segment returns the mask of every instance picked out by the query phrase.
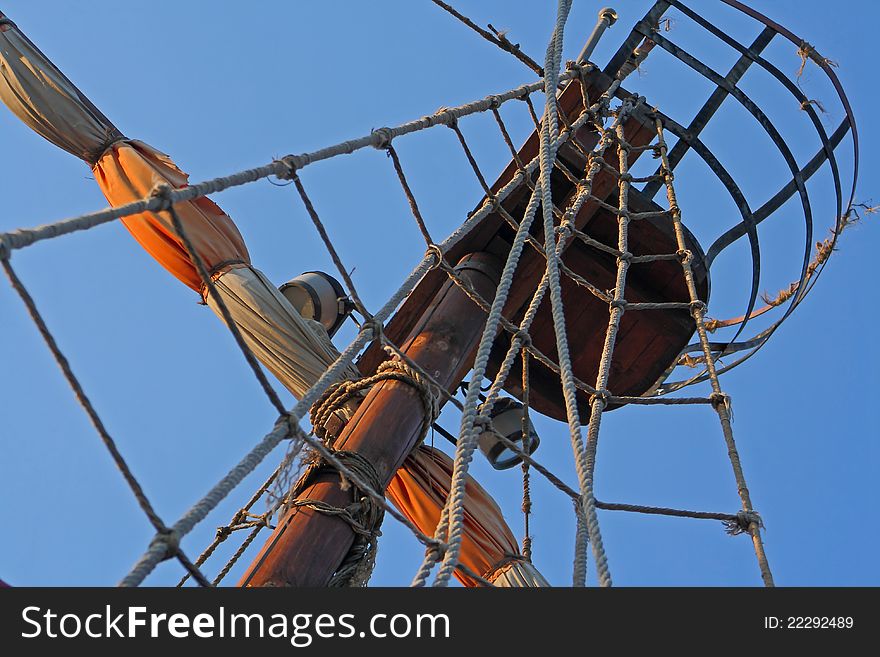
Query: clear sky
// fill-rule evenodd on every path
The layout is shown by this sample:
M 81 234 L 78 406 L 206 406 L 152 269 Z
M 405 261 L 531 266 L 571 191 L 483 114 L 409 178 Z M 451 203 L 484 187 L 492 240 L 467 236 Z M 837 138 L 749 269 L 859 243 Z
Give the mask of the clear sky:
M 535 75 L 424 0 L 318 3 L 150 2 L 2 0 L 1 9 L 127 134 L 167 152 L 197 181 L 266 163 L 276 156 L 306 152 L 529 82 Z M 142 251 L 119 223 L 16 251 L 13 261 L 99 412 L 166 523 L 172 524 L 270 429 L 276 417 L 229 335 L 209 310 Z M 755 507 L 764 516 L 767 553 L 779 585 L 878 585 L 876 509 L 878 350 L 874 335 L 878 297 L 873 282 L 879 232 L 870 217 L 849 231 L 812 293 L 760 353 L 721 381 L 733 398 L 735 432 Z M 153 533 L 10 286 L 0 283 L 0 342 L 3 346 L 0 427 L 0 577 L 16 585 L 113 585 L 143 552 Z M 733 513 L 741 508 L 717 419 L 707 408 L 623 408 L 605 417 L 598 455 L 596 496 L 605 500 Z M 425 250 L 385 155 L 372 150 L 308 167 L 302 177 L 368 307 L 378 309 Z M 748 537 L 728 537 L 718 522 L 599 512 L 612 575 L 618 585 L 760 585 L 760 578 Z M 880 7 L 869 0 L 842 2 L 833 10 L 819 0 L 752 0 L 755 6 L 809 41 L 834 62 L 859 119 L 863 156 L 858 200 L 879 202 L 876 64 L 866 55 Z M 0 107 L 0 231 L 35 225 L 98 209 L 107 205 L 84 164 L 44 141 Z M 215 196 L 245 235 L 254 263 L 279 284 L 302 271 L 333 268 L 294 191 L 260 182 Z M 446 236 L 482 195 L 453 134 L 442 127 L 395 142 L 433 234 Z M 704 136 L 757 208 L 787 180 L 783 162 L 755 122 L 730 98 Z M 535 475 L 533 530 L 535 563 L 555 586 L 570 583 L 574 520 L 568 500 Z M 627 85 L 685 124 L 712 90 L 658 48 Z M 738 219 L 733 204 L 692 152 L 682 163 L 677 180 L 685 221 L 705 245 Z M 490 22 L 541 61 L 553 23 L 556 3 L 460 0 L 455 5 L 482 25 Z M 792 202 L 762 226 L 762 290 L 772 294 L 797 278 L 804 240 L 802 214 Z M 802 165 L 820 146 L 793 100 L 753 68 L 741 83 L 780 126 Z M 385 522 L 373 585 L 407 585 L 422 559 L 422 547 L 390 517 Z M 748 281 L 746 251 L 740 245 L 716 263 L 710 315 L 720 317 L 742 312 Z M 278 462 L 279 450 L 182 543 L 194 559 Z M 496 473 L 478 456 L 471 470 L 497 498 L 518 538 L 521 534 L 519 470 Z M 509 159 L 490 115 L 461 121 L 486 175 L 493 179 Z M 540 459 L 573 486 L 576 482 L 565 425 L 539 417 Z M 724 73 L 736 59 L 674 10 L 671 37 Z M 620 18 L 593 56 L 601 65 L 652 3 L 647 0 L 617 2 Z M 566 58 L 575 57 L 592 28 L 600 3 L 576 0 L 566 32 Z M 827 167 L 811 182 L 817 239 L 824 238 L 835 217 Z M 829 111 L 822 120 L 830 133 L 844 117 L 830 88 L 811 64 L 799 83 Z M 749 43 L 760 30 L 715 1 L 696 4 L 739 40 Z M 777 40 L 767 56 L 791 76 L 801 64 L 791 44 Z M 502 111 L 519 143 L 529 132 L 524 106 L 518 103 Z M 172 585 L 182 572 L 176 563 L 163 563 L 146 583 Z M 237 545 L 233 538 L 204 568 L 211 578 Z M 850 178 L 848 138 L 840 151 L 845 180 Z M 442 422 L 454 430 L 458 417 L 447 410 Z M 353 334 L 348 328 L 337 336 L 338 347 Z M 227 581 L 233 584 L 252 552 Z

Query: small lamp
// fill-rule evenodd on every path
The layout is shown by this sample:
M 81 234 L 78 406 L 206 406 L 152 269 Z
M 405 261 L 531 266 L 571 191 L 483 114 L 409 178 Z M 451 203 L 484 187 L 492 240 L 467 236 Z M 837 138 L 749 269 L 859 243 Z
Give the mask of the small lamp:
M 533 425 L 529 419 L 528 432 L 524 445 L 522 421 L 524 412 L 522 404 L 510 398 L 501 398 L 495 404 L 490 414 L 492 429 L 485 430 L 479 437 L 479 447 L 490 463 L 496 470 L 503 470 L 511 468 L 522 462 L 522 458 L 501 441 L 500 435 L 511 441 L 524 453 L 530 455 L 537 449 L 540 440 Z
M 338 280 L 324 272 L 310 271 L 302 274 L 280 286 L 279 290 L 282 294 L 304 318 L 320 322 L 331 337 L 333 336 L 353 309 L 353 305 Z

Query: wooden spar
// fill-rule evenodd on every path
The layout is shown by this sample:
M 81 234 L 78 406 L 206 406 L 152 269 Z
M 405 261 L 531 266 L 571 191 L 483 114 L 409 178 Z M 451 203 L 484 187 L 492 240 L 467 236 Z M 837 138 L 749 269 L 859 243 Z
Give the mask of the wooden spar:
M 325 586 L 343 560 L 354 540 L 350 525 L 339 519 L 304 507 L 295 507 L 280 520 L 275 530 L 239 583 L 240 586 Z M 374 386 L 335 442 L 335 449 L 357 452 L 371 462 L 378 474 L 384 489 L 418 441 L 424 418 L 424 407 L 418 392 L 407 384 L 391 380 Z M 456 388 L 469 369 L 486 320 L 486 314 L 456 285 L 449 279 L 401 346 L 403 352 L 451 392 Z M 503 262 L 495 256 L 484 252 L 463 257 L 458 267 L 460 276 L 471 283 L 485 299 L 492 300 L 499 280 Z M 345 507 L 351 503 L 352 491 L 342 491 L 339 475 L 333 471 L 317 474 L 312 483 L 302 491 L 300 497 L 322 501 L 335 507 Z
M 620 396 L 640 396 L 652 387 L 685 347 L 696 326 L 687 309 L 624 313 L 618 334 L 608 388 Z M 567 276 L 560 277 L 569 336 L 575 336 L 571 357 L 574 376 L 590 384 L 595 382 L 609 315 L 608 304 L 587 292 Z M 627 299 L 631 302 L 688 302 L 689 296 L 678 260 L 634 264 L 627 277 Z M 489 251 L 506 260 L 515 232 L 495 210 L 446 248 L 446 256 L 452 263 L 466 253 Z M 583 153 L 593 151 L 599 138 L 590 122 L 575 133 L 581 149 L 568 142 L 560 148 L 551 178 L 555 204 L 564 209 L 578 190 L 571 180 L 562 173 L 562 166 L 578 179 L 584 175 L 586 160 Z M 617 272 L 615 257 L 572 238 L 564 252 L 565 266 L 603 290 L 614 288 Z M 546 268 L 544 255 L 531 248 L 524 248 L 503 313 L 512 323 L 519 324 Z M 394 342 L 409 334 L 445 281 L 446 273 L 434 270 L 423 278 L 385 328 L 385 335 Z M 534 358 L 530 372 L 530 408 L 561 421 L 568 421 L 559 376 Z M 659 217 L 634 221 L 629 228 L 630 251 L 637 255 L 676 253 L 678 248 L 670 220 Z M 574 220 L 576 228 L 605 245 L 616 248 L 618 231 L 617 216 L 592 199 L 584 204 Z M 534 346 L 554 362 L 557 358 L 549 295 L 545 295 L 529 333 Z M 643 110 L 636 110 L 622 123 L 627 142 L 636 147 L 648 146 L 656 137 L 655 121 Z M 702 248 L 685 228 L 700 299 L 709 300 L 709 276 Z M 616 208 L 619 194 L 617 177 L 606 168 L 595 175 L 590 193 Z M 584 109 L 580 80 L 569 83 L 558 99 L 559 108 L 572 124 Z M 517 221 L 523 216 L 531 191 L 525 183 L 509 195 L 502 205 Z M 586 96 L 594 103 L 609 87 L 613 80 L 596 69 L 585 75 Z M 493 379 L 510 344 L 510 335 L 502 331 L 497 337 L 486 374 Z M 365 376 L 374 372 L 387 355 L 374 343 L 359 359 L 358 368 Z M 632 212 L 659 212 L 664 210 L 631 186 L 628 203 Z M 539 135 L 534 131 L 517 153 L 520 162 L 528 162 L 539 153 Z M 521 364 L 517 358 L 503 388 L 520 399 Z M 512 160 L 494 183 L 491 190 L 496 193 L 516 175 L 519 166 Z M 582 423 L 589 419 L 589 394 L 579 390 L 577 396 Z M 537 220 L 531 231 L 534 238 L 543 240 L 541 221 Z M 616 154 L 607 158 L 608 169 L 618 169 Z M 630 166 L 644 151 L 637 149 L 630 153 Z
M 431 271 L 425 276 L 385 329 L 387 337 L 451 392 L 471 368 L 473 356 L 486 316 L 442 271 Z M 344 559 L 355 537 L 349 525 L 341 519 L 297 506 L 284 517 L 239 584 L 245 586 L 325 586 Z M 356 452 L 371 462 L 385 487 L 418 441 L 425 413 L 418 393 L 409 385 L 389 380 L 374 387 L 336 440 L 334 448 Z M 695 326 L 687 310 L 625 313 L 611 371 L 611 388 L 617 394 L 640 395 L 653 384 L 686 344 Z M 461 272 L 487 301 L 494 298 L 496 285 L 513 239 L 512 231 L 498 212 L 493 212 L 445 251 L 446 259 L 468 261 Z M 573 309 L 568 318 L 570 335 L 577 336 L 571 358 L 576 375 L 584 381 L 594 380 L 608 315 L 608 306 L 565 277 L 561 281 L 565 308 Z M 687 301 L 679 263 L 666 260 L 635 266 L 627 283 L 631 301 Z M 522 254 L 504 314 L 518 324 L 546 266 L 543 256 L 527 248 Z M 565 262 L 578 274 L 606 288 L 613 286 L 617 263 L 608 254 L 571 239 Z M 678 247 L 666 221 L 645 219 L 631 226 L 631 244 L 638 254 L 673 254 Z M 541 413 L 564 419 L 558 375 L 535 363 L 532 372 L 530 406 Z M 611 247 L 616 244 L 617 218 L 594 199 L 584 204 L 574 221 L 576 227 Z M 344 508 L 352 502 L 352 490 L 342 491 L 338 473 L 331 470 L 316 475 L 299 496 Z M 548 299 L 544 299 L 530 334 L 534 345 L 553 358 L 557 355 Z M 636 112 L 623 125 L 626 140 L 634 146 L 647 146 L 656 135 L 652 119 Z M 618 184 L 615 174 L 601 169 L 593 181 L 592 194 L 615 206 Z M 560 108 L 572 122 L 584 108 L 580 81 L 570 84 L 559 98 Z M 587 160 L 573 144 L 562 146 L 557 161 L 575 175 L 582 175 Z M 708 298 L 708 279 L 700 247 L 688 234 L 701 299 Z M 375 342 L 357 362 L 363 375 L 371 374 L 387 356 Z M 576 188 L 558 169 L 553 172 L 554 201 L 564 206 Z M 502 203 L 514 217 L 522 217 L 530 188 L 524 183 Z M 586 79 L 587 97 L 596 98 L 611 84 L 611 79 L 594 70 Z M 503 332 L 497 336 L 487 375 L 494 376 L 510 338 Z M 587 124 L 573 135 L 585 152 L 593 150 L 599 138 L 594 128 Z M 630 203 L 634 212 L 661 210 L 631 188 Z M 519 151 L 519 161 L 528 161 L 537 153 L 539 141 L 535 132 Z M 512 162 L 492 187 L 496 191 L 517 173 L 516 163 Z M 516 371 L 506 385 L 506 391 L 518 396 Z M 587 397 L 579 395 L 583 421 L 588 415 Z M 543 240 L 541 227 L 536 224 L 532 236 Z M 643 151 L 635 150 L 629 159 L 633 160 Z

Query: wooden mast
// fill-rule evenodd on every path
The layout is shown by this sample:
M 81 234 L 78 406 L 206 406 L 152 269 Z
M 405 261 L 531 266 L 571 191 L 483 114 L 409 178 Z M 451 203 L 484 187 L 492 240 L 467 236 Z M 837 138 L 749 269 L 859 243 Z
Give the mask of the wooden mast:
M 303 507 L 294 507 L 281 519 L 272 535 L 240 581 L 239 586 L 325 586 L 343 560 L 354 540 L 354 534 L 349 524 L 337 518 Z M 418 441 L 425 414 L 423 403 L 417 391 L 405 383 L 389 380 L 374 386 L 335 442 L 335 449 L 357 452 L 374 466 L 384 489 Z M 486 320 L 486 315 L 453 281 L 447 281 L 401 347 L 403 352 L 451 392 L 468 372 Z M 464 257 L 458 267 L 460 276 L 471 283 L 483 298 L 491 300 L 494 296 L 503 264 L 499 258 L 487 253 L 478 253 Z M 342 490 L 338 474 L 334 472 L 318 473 L 300 497 L 321 501 L 336 507 L 344 507 L 351 503 L 351 491 Z
M 441 271 L 429 271 L 386 327 L 386 336 L 451 393 L 469 370 L 487 315 Z M 238 585 L 245 586 L 325 586 L 340 566 L 355 538 L 350 525 L 338 518 L 298 505 L 285 515 Z M 356 452 L 373 464 L 384 489 L 416 444 L 424 419 L 424 408 L 417 390 L 402 382 L 386 381 L 374 386 L 334 443 L 335 449 Z M 612 367 L 612 389 L 634 396 L 642 395 L 683 348 L 694 330 L 693 319 L 685 309 L 625 314 Z M 445 250 L 446 257 L 453 261 L 459 258 L 460 276 L 470 282 L 484 299 L 492 300 L 514 235 L 496 210 Z M 561 279 L 565 307 L 578 309 L 568 329 L 581 338 L 573 362 L 575 374 L 583 380 L 595 379 L 602 342 L 594 337 L 603 334 L 609 306 L 581 289 L 574 281 Z M 592 185 L 593 199 L 584 204 L 573 222 L 576 227 L 612 248 L 616 245 L 617 215 L 607 209 L 617 202 L 618 182 L 613 161 L 595 175 Z M 636 301 L 686 302 L 688 297 L 677 262 L 661 260 L 642 265 L 631 274 L 628 286 Z M 503 314 L 518 324 L 546 266 L 540 255 L 524 249 Z M 577 274 L 607 288 L 614 285 L 616 261 L 606 253 L 572 239 L 566 251 L 567 262 Z M 646 218 L 632 226 L 629 240 L 639 253 L 656 254 L 674 253 L 678 247 L 667 221 Z M 595 69 L 586 74 L 583 89 L 576 79 L 558 97 L 559 108 L 571 124 L 584 110 L 583 97 L 597 99 L 610 87 L 612 79 Z M 558 375 L 534 366 L 530 403 L 539 412 L 564 420 Z M 580 127 L 556 154 L 560 167 L 568 167 L 570 176 L 582 174 L 588 164 L 585 154 L 593 150 L 599 137 L 592 124 Z M 319 472 L 299 496 L 342 508 L 351 503 L 351 491 L 343 491 L 336 471 Z M 635 111 L 623 124 L 625 140 L 637 149 L 629 156 L 632 163 L 656 136 L 653 119 Z M 555 354 L 555 335 L 550 316 L 549 300 L 545 299 L 529 333 L 533 342 L 552 358 Z M 687 233 L 695 264 L 700 299 L 708 299 L 708 275 L 700 245 Z M 523 183 L 502 204 L 513 217 L 521 217 L 529 198 L 529 185 Z M 359 371 L 369 374 L 387 357 L 375 342 L 358 360 Z M 553 187 L 563 207 L 578 189 L 566 176 L 554 169 Z M 663 210 L 631 188 L 628 200 L 633 211 L 661 215 Z M 502 332 L 497 338 L 487 374 L 494 377 L 500 355 L 506 352 L 509 338 Z M 536 131 L 519 151 L 519 161 L 528 162 L 538 153 L 539 139 Z M 495 193 L 516 174 L 518 163 L 513 160 L 493 186 Z M 588 416 L 586 399 L 579 399 L 584 422 Z M 516 397 L 522 391 L 508 385 L 507 390 Z

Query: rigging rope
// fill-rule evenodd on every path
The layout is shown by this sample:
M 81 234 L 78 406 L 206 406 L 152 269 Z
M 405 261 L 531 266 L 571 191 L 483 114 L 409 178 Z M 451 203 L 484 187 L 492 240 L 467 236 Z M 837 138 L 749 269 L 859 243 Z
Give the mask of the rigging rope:
M 444 586 L 456 568 L 467 571 L 478 583 L 491 586 L 493 576 L 519 559 L 532 559 L 530 467 L 574 501 L 576 526 L 573 584 L 581 587 L 586 581 L 588 542 L 592 548 L 599 581 L 605 587 L 612 583 L 596 508 L 723 521 L 728 532 L 750 534 L 765 585 L 774 585 L 760 533 L 763 523 L 753 508 L 731 426 L 730 397 L 722 392 L 707 331 L 721 324 L 706 321 L 705 305 L 698 295 L 660 117 L 655 120 L 657 144 L 635 147 L 626 141 L 624 121 L 644 103 L 642 98 L 626 99 L 612 110 L 611 105 L 626 71 L 633 70 L 644 53 L 637 51 L 597 102 L 589 104 L 585 75 L 593 65 L 573 65 L 562 73 L 562 42 L 571 0 L 559 0 L 555 27 L 542 69 L 502 36 L 487 33 L 446 4 L 434 2 L 541 74 L 540 81 L 391 128 L 380 128 L 363 137 L 178 189 L 159 185 L 151 196 L 129 204 L 33 228 L 0 234 L 0 262 L 136 499 L 158 533 L 121 584 L 137 585 L 165 558 L 176 557 L 191 576 L 204 586 L 211 585 L 199 569 L 220 543 L 237 530 L 252 530 L 212 584 L 220 582 L 281 505 L 280 497 L 263 515 L 248 511 L 285 470 L 286 462 L 267 480 L 193 564 L 178 543 L 283 440 L 291 440 L 293 457 L 307 444 L 317 458 L 285 499 L 288 508 L 303 506 L 342 518 L 359 537 L 331 582 L 364 586 L 372 569 L 381 519 L 386 511 L 409 528 L 428 550 L 412 584 L 422 586 L 439 563 L 434 586 Z M 167 212 L 234 338 L 279 417 L 274 427 L 232 470 L 170 528 L 163 523 L 118 450 L 10 262 L 14 249 L 146 211 Z M 364 321 L 353 341 L 291 410 L 286 410 L 239 331 L 175 211 L 174 204 L 271 176 L 291 180 Z M 608 404 L 711 404 L 719 418 L 743 509 L 735 515 L 602 502 L 594 497 L 595 460 L 602 412 Z M 560 375 L 578 483 L 576 491 L 502 435 L 500 441 L 522 458 L 524 523 L 523 554 L 498 563 L 491 575 L 479 576 L 458 563 L 462 540 L 466 474 L 481 432 L 490 429 L 489 415 L 519 354 L 523 365 L 523 445 L 529 430 L 529 362 L 532 357 Z M 376 314 L 368 313 L 298 174 L 307 165 L 368 147 L 387 151 L 428 251 L 397 291 Z M 425 407 L 422 439 L 439 411 L 439 395 L 451 400 L 463 410 L 450 492 L 434 536 L 427 536 L 385 502 L 380 481 L 372 465 L 357 454 L 335 450 L 325 427 L 335 413 L 374 384 L 391 378 L 415 387 Z M 383 324 L 426 273 L 439 267 L 488 315 L 463 405 L 383 335 Z M 687 308 L 694 319 L 712 392 L 708 398 L 637 398 L 613 395 L 607 388 L 617 332 L 625 311 Z M 394 138 L 443 124 L 453 130 L 486 197 L 479 209 L 441 244 L 434 243 L 392 143 Z M 486 302 L 444 259 L 447 248 L 494 211 L 516 232 L 494 299 Z M 572 372 L 560 281 L 566 276 L 609 305 L 609 320 L 595 386 L 578 380 Z M 518 170 L 498 192 L 492 192 L 457 122 L 461 117 L 491 111 Z M 629 303 L 625 297 L 627 271 L 633 263 L 675 259 L 681 263 L 690 301 L 682 303 Z M 519 326 L 502 314 L 524 246 L 544 254 L 546 269 Z M 604 292 L 563 264 L 562 255 L 572 237 L 617 259 L 614 290 Z M 628 224 L 650 218 L 671 219 L 678 247 L 677 253 L 634 256 L 628 249 Z M 514 98 L 525 102 L 540 136 L 540 153 L 526 164 L 521 160 L 498 109 Z M 336 470 L 352 487 L 353 505 L 342 509 L 295 496 L 319 469 Z M 605 245 L 575 227 L 574 218 L 587 201 L 616 215 L 618 225 L 617 247 Z M 372 377 L 338 383 L 342 371 L 371 340 L 379 340 L 396 359 L 384 363 Z M 559 359 L 555 362 L 532 345 L 529 329 L 548 290 Z M 631 212 L 628 205 L 631 184 L 658 180 L 665 184 L 670 209 L 660 212 Z M 566 80 L 580 80 L 585 108 L 573 122 L 557 107 L 556 90 Z M 511 333 L 511 344 L 483 402 L 479 394 L 497 332 Z M 628 173 L 630 153 L 651 149 L 663 162 L 655 175 L 639 178 Z M 551 195 L 551 175 L 555 170 L 565 175 L 577 190 L 565 211 L 556 208 Z M 617 206 L 592 195 L 592 182 L 600 170 L 613 174 L 618 182 Z M 575 176 L 555 157 L 559 148 L 568 141 L 588 162 L 582 178 Z M 513 216 L 501 203 L 522 184 L 532 192 L 521 220 Z M 576 397 L 578 390 L 589 393 L 591 413 L 584 440 Z M 573 136 L 583 126 L 591 126 L 601 138 L 589 152 Z M 543 120 L 539 120 L 529 94 L 544 90 Z M 540 206 L 544 242 L 530 233 Z M 298 425 L 308 411 L 318 439 Z M 603 159 L 611 147 L 619 154 L 616 166 Z M 811 276 L 829 254 L 820 250 L 821 261 L 808 272 Z M 803 50 L 804 62 L 813 53 Z

